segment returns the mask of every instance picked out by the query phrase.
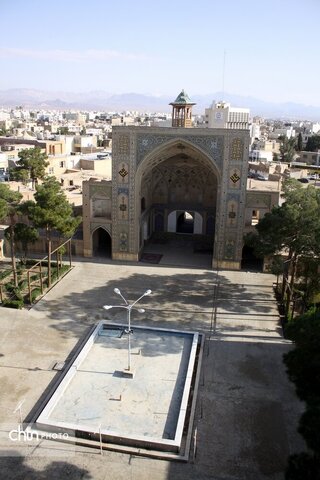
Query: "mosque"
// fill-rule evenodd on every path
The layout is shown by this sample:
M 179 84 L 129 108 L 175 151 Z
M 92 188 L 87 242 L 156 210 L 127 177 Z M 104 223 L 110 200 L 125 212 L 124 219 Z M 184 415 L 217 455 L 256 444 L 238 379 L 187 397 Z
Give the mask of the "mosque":
M 239 270 L 241 266 L 244 235 L 253 215 L 259 208 L 261 212 L 269 211 L 276 200 L 267 192 L 247 192 L 247 182 L 250 136 L 249 129 L 205 128 L 193 128 L 192 123 L 192 108 L 194 104 L 183 90 L 172 104 L 172 127 L 156 127 L 126 126 L 114 127 L 112 133 L 112 181 L 91 179 L 83 184 L 83 228 L 84 256 L 92 257 L 102 246 L 113 260 L 138 261 L 146 244 L 153 238 L 165 240 L 174 236 L 190 235 L 199 245 L 204 245 L 212 250 L 212 267 Z

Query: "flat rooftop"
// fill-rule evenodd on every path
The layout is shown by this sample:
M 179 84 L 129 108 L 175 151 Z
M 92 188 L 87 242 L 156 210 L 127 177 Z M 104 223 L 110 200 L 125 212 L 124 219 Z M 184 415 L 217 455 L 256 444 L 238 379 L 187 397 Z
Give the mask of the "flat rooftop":
M 268 181 L 270 180 L 263 181 L 255 179 L 248 178 L 247 181 L 247 191 L 256 191 L 254 190 L 261 191 L 280 191 L 281 189 L 281 182 L 277 181 Z

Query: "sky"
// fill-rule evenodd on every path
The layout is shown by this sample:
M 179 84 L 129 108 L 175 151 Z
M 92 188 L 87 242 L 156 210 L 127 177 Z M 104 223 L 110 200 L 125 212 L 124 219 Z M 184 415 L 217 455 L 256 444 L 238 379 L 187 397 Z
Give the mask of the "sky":
M 0 0 L 1 33 L 0 38 L 0 90 L 23 88 L 56 91 L 85 92 L 102 90 L 111 93 L 137 93 L 175 96 L 183 87 L 189 95 L 208 94 L 223 90 L 228 93 L 253 97 L 272 102 L 293 102 L 320 107 L 320 87 L 319 36 L 320 0 L 200 0 L 55 0 L 51 2 L 40 0 Z

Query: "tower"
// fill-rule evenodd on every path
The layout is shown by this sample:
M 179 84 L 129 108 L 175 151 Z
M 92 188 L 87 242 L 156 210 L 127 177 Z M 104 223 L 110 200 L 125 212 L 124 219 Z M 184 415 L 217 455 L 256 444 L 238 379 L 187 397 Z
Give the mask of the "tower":
M 191 100 L 186 92 L 183 89 L 177 97 L 175 101 L 169 104 L 173 106 L 172 113 L 172 127 L 184 127 L 182 128 L 192 127 L 192 106 L 196 104 L 191 101 Z

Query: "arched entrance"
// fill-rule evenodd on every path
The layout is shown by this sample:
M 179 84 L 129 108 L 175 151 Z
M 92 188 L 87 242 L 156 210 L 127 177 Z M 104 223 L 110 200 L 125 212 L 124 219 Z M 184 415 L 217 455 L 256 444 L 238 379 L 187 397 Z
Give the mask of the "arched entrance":
M 181 212 L 177 218 L 176 227 L 176 232 L 178 233 L 193 234 L 194 232 L 194 219 L 192 214 L 186 211 L 182 212 L 182 214 Z
M 263 259 L 262 259 L 258 257 L 254 254 L 254 250 L 253 248 L 246 245 L 245 245 L 242 250 L 242 254 L 241 269 L 247 270 L 250 271 L 260 271 L 260 273 L 263 269 Z
M 204 251 L 210 258 L 211 264 L 214 245 L 214 226 L 216 218 L 217 202 L 220 179 L 218 171 L 214 163 L 202 151 L 187 142 L 177 140 L 155 151 L 143 165 L 139 167 L 136 185 L 140 210 L 140 226 L 142 227 L 148 217 L 150 226 L 147 240 L 144 233 L 144 243 L 147 247 L 153 242 L 159 245 L 170 244 L 171 252 L 173 248 L 177 248 L 180 259 L 183 251 L 189 256 Z M 144 228 L 140 228 L 140 232 L 145 232 Z M 207 228 L 208 218 L 210 227 Z
M 93 232 L 92 237 L 92 251 L 94 256 L 104 257 L 109 258 L 111 258 L 111 246 L 112 244 L 110 235 L 103 227 L 99 227 Z

